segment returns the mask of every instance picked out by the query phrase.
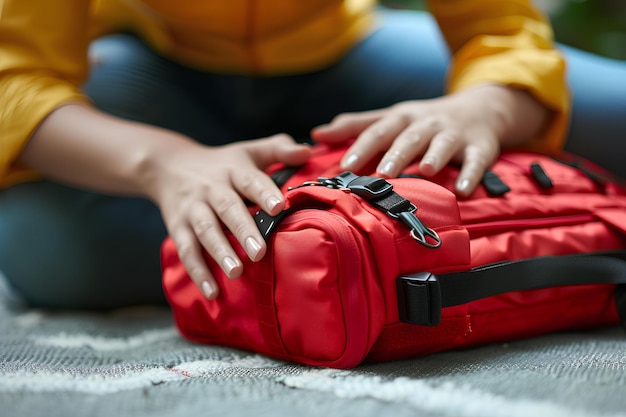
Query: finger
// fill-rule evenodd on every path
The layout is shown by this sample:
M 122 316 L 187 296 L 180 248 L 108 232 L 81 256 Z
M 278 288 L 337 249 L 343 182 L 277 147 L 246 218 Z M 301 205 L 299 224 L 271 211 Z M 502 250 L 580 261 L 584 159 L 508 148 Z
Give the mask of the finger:
M 228 189 L 220 188 L 219 190 L 215 190 L 208 196 L 211 208 L 219 218 L 223 221 L 225 225 L 234 235 L 252 261 L 258 261 L 264 256 L 266 248 L 265 242 L 253 219 L 252 218 L 248 209 L 243 202 L 240 196 L 233 189 Z
M 243 266 L 240 260 L 228 241 L 223 232 L 222 225 L 207 205 L 198 203 L 190 212 L 189 222 L 197 239 L 212 258 L 218 263 L 225 274 L 232 279 L 239 277 L 243 271 Z
M 215 299 L 219 293 L 219 289 L 203 257 L 202 249 L 197 241 L 193 232 L 190 228 L 183 228 L 170 233 L 178 252 L 179 258 L 193 282 L 198 286 L 207 299 Z
M 357 170 L 361 168 L 368 162 L 381 153 L 388 149 L 395 139 L 408 125 L 408 120 L 402 116 L 396 115 L 391 115 L 377 121 L 366 128 L 357 138 L 355 142 L 346 152 L 341 162 L 342 169 L 351 170 Z
M 234 184 L 236 190 L 242 195 L 259 206 L 263 210 L 271 215 L 277 215 L 284 207 L 284 198 L 282 193 L 272 180 L 261 170 L 274 163 L 280 162 L 289 165 L 300 165 L 310 158 L 312 151 L 310 145 L 296 143 L 289 135 L 282 134 L 243 144 L 238 144 L 234 146 L 245 146 L 248 155 L 252 161 L 251 165 L 261 169 L 254 169 L 234 170 L 231 174 L 230 182 Z
M 458 133 L 452 130 L 441 130 L 434 135 L 427 150 L 422 159 L 419 166 L 420 172 L 427 176 L 431 176 L 437 173 L 450 162 L 453 157 L 457 154 L 464 144 L 462 136 Z
M 310 145 L 296 142 L 291 136 L 284 134 L 279 134 L 270 137 L 254 141 L 249 143 L 249 152 L 256 166 L 263 169 L 274 163 L 283 163 L 296 166 L 305 163 L 313 153 Z
M 277 215 L 284 207 L 284 197 L 282 193 L 271 178 L 262 171 L 255 169 L 242 169 L 231 174 L 231 181 L 235 189 L 244 197 L 258 205 L 266 212 L 271 215 Z
M 377 168 L 377 173 L 386 177 L 397 177 L 402 171 L 408 165 L 424 152 L 437 130 L 433 123 L 423 121 L 419 121 L 411 124 L 399 134 L 381 160 Z
M 488 146 L 494 141 L 484 141 L 485 146 L 469 146 L 466 148 L 463 162 L 455 187 L 458 193 L 466 196 L 472 193 L 480 182 L 485 172 L 494 162 L 499 152 L 498 146 Z
M 311 135 L 314 140 L 319 142 L 331 144 L 344 142 L 355 138 L 368 127 L 380 119 L 384 113 L 382 110 L 376 110 L 367 112 L 351 113 L 344 113 L 337 116 L 328 124 L 319 126 L 315 128 L 311 131 Z

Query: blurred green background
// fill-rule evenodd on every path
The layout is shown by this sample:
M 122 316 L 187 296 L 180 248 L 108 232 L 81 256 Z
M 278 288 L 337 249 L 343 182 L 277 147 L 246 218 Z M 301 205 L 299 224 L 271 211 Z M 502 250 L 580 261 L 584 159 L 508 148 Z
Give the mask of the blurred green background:
M 601 55 L 626 61 L 626 0 L 534 0 L 535 4 L 546 12 L 552 23 L 557 41 L 572 46 Z M 392 7 L 424 9 L 425 0 L 381 0 L 382 4 Z

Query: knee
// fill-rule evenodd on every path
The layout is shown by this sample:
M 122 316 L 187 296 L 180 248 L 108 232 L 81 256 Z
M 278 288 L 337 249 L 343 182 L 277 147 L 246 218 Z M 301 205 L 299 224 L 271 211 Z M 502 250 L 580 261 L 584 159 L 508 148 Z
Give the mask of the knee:
M 46 183 L 34 183 L 13 187 L 0 193 L 0 269 L 12 286 L 34 307 L 53 308 L 103 309 L 139 304 L 164 303 L 160 281 L 159 246 L 165 234 L 165 230 L 156 207 L 144 200 L 103 197 Z
M 165 300 L 161 287 L 158 257 L 155 253 L 143 254 L 135 259 L 127 259 L 113 248 L 107 249 L 105 244 L 96 248 L 86 244 L 84 250 L 60 249 L 51 241 L 47 248 L 43 246 L 31 249 L 17 246 L 13 251 L 4 251 L 0 257 L 0 268 L 7 280 L 26 302 L 33 307 L 55 309 L 108 309 L 143 304 L 164 304 Z M 1 241 L 0 250 L 5 245 Z
M 123 253 L 127 248 L 115 248 L 115 242 L 96 242 L 84 241 L 69 242 L 50 236 L 42 236 L 33 241 L 33 233 L 26 239 L 18 239 L 8 243 L 6 237 L 14 236 L 18 233 L 24 235 L 30 231 L 23 229 L 16 231 L 9 230 L 0 239 L 0 270 L 10 284 L 28 304 L 34 307 L 57 309 L 106 309 L 141 304 L 164 303 L 160 282 L 160 273 L 157 247 L 150 250 L 136 251 L 130 256 Z M 123 235 L 117 238 L 123 240 Z
M 147 46 L 138 37 L 128 34 L 115 34 L 94 41 L 89 48 L 89 58 L 92 68 L 97 68 L 104 65 L 109 66 L 126 66 L 131 62 L 143 59 L 147 56 L 152 54 Z
M 122 35 L 108 37 L 95 41 L 90 47 L 89 55 L 90 65 L 90 74 L 88 79 L 82 87 L 83 92 L 92 99 L 94 103 L 99 109 L 117 116 L 136 120 L 151 121 L 157 117 L 151 113 L 156 106 L 150 105 L 159 102 L 156 95 L 163 94 L 163 81 L 154 75 L 164 73 L 162 59 L 152 51 L 139 39 L 131 35 Z

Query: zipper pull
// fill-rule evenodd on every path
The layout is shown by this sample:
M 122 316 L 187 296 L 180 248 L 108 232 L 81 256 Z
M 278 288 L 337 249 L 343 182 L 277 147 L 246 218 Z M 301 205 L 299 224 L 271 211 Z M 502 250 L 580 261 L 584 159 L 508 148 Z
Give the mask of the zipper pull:
M 484 173 L 481 181 L 486 190 L 490 195 L 494 197 L 498 197 L 503 195 L 510 191 L 510 189 L 499 177 L 496 173 L 488 169 Z
M 438 248 L 442 243 L 440 238 L 434 230 L 425 226 L 421 220 L 413 212 L 406 211 L 397 214 L 397 217 L 410 228 L 410 234 L 413 239 L 424 246 L 430 248 Z
M 553 187 L 553 182 L 539 163 L 532 163 L 530 166 L 531 171 L 531 175 L 539 186 L 544 189 L 548 189 Z

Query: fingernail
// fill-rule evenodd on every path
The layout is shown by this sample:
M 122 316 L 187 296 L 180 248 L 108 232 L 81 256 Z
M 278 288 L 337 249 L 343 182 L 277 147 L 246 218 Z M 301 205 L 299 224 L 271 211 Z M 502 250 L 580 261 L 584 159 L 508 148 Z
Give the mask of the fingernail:
M 355 164 L 358 160 L 359 159 L 358 155 L 354 154 L 351 154 L 345 158 L 342 164 L 344 168 L 349 168 Z
M 436 162 L 435 158 L 431 157 L 430 157 L 423 159 L 421 162 L 421 164 L 431 166 L 429 167 L 435 168 Z
M 382 167 L 379 172 L 382 174 L 389 174 L 394 170 L 396 165 L 395 164 L 393 161 L 386 161 L 382 166 Z
M 223 270 L 229 278 L 233 270 L 237 267 L 237 262 L 236 264 L 235 260 L 230 257 L 224 257 L 222 261 L 222 268 Z
M 267 198 L 266 202 L 267 208 L 268 206 L 269 211 L 273 211 L 273 209 L 281 203 L 281 201 L 278 197 L 274 196 L 271 196 Z
M 466 193 L 468 189 L 470 181 L 467 179 L 463 179 L 458 183 L 457 187 L 458 191 L 463 192 L 461 193 Z
M 437 171 L 437 160 L 433 157 L 428 157 L 422 159 L 419 164 L 419 168 L 422 174 L 428 176 L 434 175 Z
M 252 260 L 255 260 L 261 248 L 260 244 L 253 238 L 252 237 L 248 237 L 245 241 L 246 250 Z
M 206 298 L 211 299 L 214 297 L 215 289 L 211 283 L 207 281 L 203 281 L 201 284 L 201 289 L 203 293 Z

